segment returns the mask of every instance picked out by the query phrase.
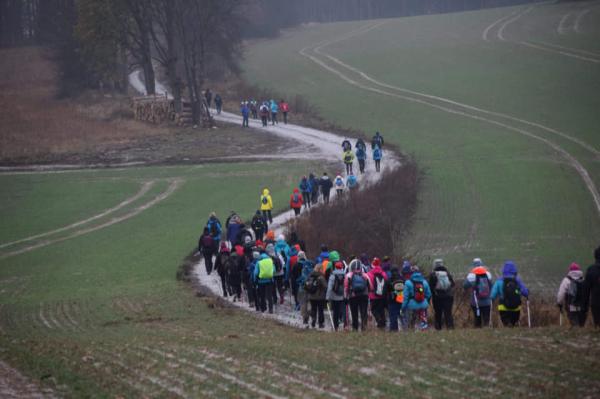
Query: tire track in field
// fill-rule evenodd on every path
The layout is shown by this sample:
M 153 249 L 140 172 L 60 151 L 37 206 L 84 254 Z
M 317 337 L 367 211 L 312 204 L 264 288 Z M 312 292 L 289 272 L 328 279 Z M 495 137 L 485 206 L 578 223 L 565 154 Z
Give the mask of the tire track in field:
M 317 55 L 323 56 L 337 64 L 357 74 L 363 79 L 369 82 L 369 84 L 361 83 L 323 61 L 314 55 L 307 53 L 308 46 L 300 50 L 300 54 L 308 58 L 324 69 L 334 74 L 351 85 L 377 94 L 388 96 L 423 105 L 449 113 L 492 124 L 542 142 L 557 152 L 575 169 L 582 179 L 586 187 L 592 196 L 597 211 L 600 216 L 600 195 L 587 170 L 576 158 L 557 144 L 547 139 L 522 128 L 489 118 L 492 116 L 502 117 L 513 122 L 520 122 L 527 125 L 535 126 L 558 135 L 582 146 L 597 156 L 599 152 L 594 148 L 581 141 L 566 134 L 539 124 L 465 104 L 445 98 L 417 92 L 383 83 L 371 77 L 362 71 L 345 63 L 338 59 L 326 53 L 321 49 L 336 41 L 328 41 L 313 48 L 313 52 Z M 371 86 L 370 83 L 387 89 L 397 91 L 401 94 Z M 487 116 L 478 115 L 474 112 L 482 113 Z
M 89 218 L 82 220 L 60 228 L 14 241 L 6 243 L 0 244 L 0 249 L 24 242 L 30 241 L 72 229 L 88 223 L 97 220 L 117 211 L 141 198 L 144 195 L 151 189 L 155 182 L 156 181 L 146 181 L 136 194 L 128 198 L 117 205 Z
M 0 259 L 3 259 L 29 252 L 42 247 L 61 242 L 109 227 L 113 225 L 127 220 L 154 206 L 169 197 L 183 184 L 184 180 L 180 178 L 173 179 L 166 191 L 165 191 L 148 202 L 139 206 L 132 211 L 124 215 L 112 219 L 97 226 L 82 229 L 63 237 L 52 240 L 43 241 L 34 245 L 0 255 Z

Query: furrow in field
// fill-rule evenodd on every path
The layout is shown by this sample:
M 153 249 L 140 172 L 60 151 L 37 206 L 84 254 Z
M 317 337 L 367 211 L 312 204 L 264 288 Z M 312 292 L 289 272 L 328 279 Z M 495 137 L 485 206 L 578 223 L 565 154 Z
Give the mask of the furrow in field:
M 551 43 L 550 43 L 543 41 L 529 41 L 529 43 L 537 44 L 542 45 L 547 47 L 551 47 L 555 48 L 559 50 L 564 50 L 568 51 L 572 53 L 579 53 L 582 55 L 592 56 L 594 59 L 599 58 L 600 58 L 600 53 L 595 52 L 571 47 L 568 47 Z
M 306 47 L 299 52 L 313 61 L 323 68 L 333 73 L 349 84 L 362 89 L 379 94 L 397 98 L 431 107 L 445 112 L 492 124 L 523 135 L 542 142 L 560 154 L 576 171 L 580 176 L 591 195 L 598 213 L 600 215 L 600 195 L 597 190 L 595 184 L 589 175 L 587 169 L 572 155 L 557 144 L 547 139 L 522 128 L 510 125 L 506 122 L 502 122 L 479 115 L 468 109 L 477 107 L 460 105 L 458 109 L 453 108 L 430 101 L 431 98 L 436 96 L 410 96 L 380 89 L 354 80 L 339 70 L 334 68 L 318 58 L 306 52 Z M 390 89 L 392 85 L 381 84 L 367 75 L 363 72 L 340 61 L 322 51 L 322 48 L 326 45 L 321 45 L 320 48 L 314 48 L 314 52 L 319 55 L 325 56 L 330 59 L 352 71 L 356 72 L 362 77 L 371 82 Z M 560 134 L 562 136 L 580 144 L 584 144 L 580 140 L 572 138 L 571 136 Z M 443 99 L 442 102 L 448 104 L 457 103 L 451 100 Z M 586 145 L 586 149 L 591 150 L 597 155 L 598 151 Z M 400 91 L 407 92 L 401 88 L 396 88 Z M 491 111 L 484 111 L 484 113 L 491 114 Z M 516 120 L 517 118 L 508 117 Z M 556 132 L 552 128 L 551 131 Z
M 588 56 L 579 55 L 572 52 L 564 51 L 565 50 L 560 50 L 526 41 L 522 41 L 517 43 L 531 48 L 552 53 L 561 55 L 572 58 L 588 62 L 596 63 L 596 64 L 600 63 L 600 59 L 592 58 Z
M 521 18 L 525 15 L 530 12 L 534 9 L 534 5 L 529 7 L 523 10 L 513 17 L 507 20 L 502 24 L 497 32 L 497 38 L 502 41 L 506 41 L 506 38 L 504 36 L 504 32 L 507 27 Z
M 567 23 L 570 18 L 574 13 L 575 12 L 569 11 L 563 15 L 558 24 L 556 30 L 559 35 L 563 35 L 568 33 L 569 30 L 573 29 L 574 25 L 568 26 Z
M 166 191 L 165 191 L 148 202 L 139 206 L 132 211 L 121 216 L 112 218 L 112 219 L 99 225 L 78 230 L 66 236 L 52 240 L 48 240 L 17 250 L 0 255 L 0 259 L 3 259 L 25 253 L 53 244 L 61 242 L 100 230 L 113 225 L 127 220 L 154 206 L 172 195 L 182 184 L 183 180 L 179 178 L 172 180 L 172 181 Z
M 66 231 L 102 218 L 125 207 L 139 199 L 147 193 L 151 189 L 155 182 L 153 181 L 149 181 L 144 183 L 138 192 L 134 195 L 126 199 L 117 205 L 89 218 L 76 222 L 60 228 L 11 242 L 0 244 L 0 249 L 21 243 L 34 240 L 51 235 Z
M 582 28 L 581 26 L 583 18 L 590 12 L 592 11 L 592 8 L 588 8 L 584 10 L 579 12 L 576 17 L 574 25 L 574 31 L 577 33 L 583 33 Z
M 513 11 L 513 12 L 498 19 L 486 27 L 482 33 L 482 39 L 485 41 L 490 41 L 490 40 L 488 36 L 491 30 L 495 28 L 496 26 L 497 25 L 514 16 L 519 11 Z

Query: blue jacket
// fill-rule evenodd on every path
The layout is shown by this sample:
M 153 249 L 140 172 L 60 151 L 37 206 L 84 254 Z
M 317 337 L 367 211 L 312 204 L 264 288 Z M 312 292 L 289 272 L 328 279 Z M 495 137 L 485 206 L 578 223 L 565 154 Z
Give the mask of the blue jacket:
M 233 243 L 236 241 L 237 237 L 241 230 L 242 225 L 237 223 L 230 223 L 227 229 L 227 240 Z
M 349 175 L 347 178 L 347 185 L 349 188 L 353 188 L 357 186 L 358 182 L 357 183 L 357 179 L 355 175 Z
M 241 111 L 242 116 L 244 117 L 248 117 L 250 113 L 250 110 L 248 106 L 242 106 Z
M 414 272 L 409 280 L 406 281 L 404 287 L 403 296 L 404 298 L 402 306 L 402 310 L 413 310 L 426 309 L 429 307 L 429 303 L 431 296 L 431 291 L 428 283 L 420 272 Z M 422 302 L 415 301 L 414 296 L 414 282 L 418 282 L 422 284 L 424 288 L 425 298 Z
M 511 261 L 507 261 L 504 265 L 503 270 L 503 277 L 498 279 L 494 284 L 491 293 L 490 297 L 493 302 L 498 297 L 501 303 L 503 300 L 504 282 L 504 278 L 515 278 L 519 287 L 520 292 L 522 297 L 528 298 L 529 293 L 527 288 L 522 281 L 517 275 L 517 268 L 515 263 Z M 520 307 L 516 309 L 507 309 L 500 303 L 498 307 L 500 311 L 501 310 L 520 310 Z
M 270 108 L 272 113 L 277 113 L 279 109 L 278 105 L 275 101 L 271 101 Z
M 300 183 L 299 186 L 300 191 L 303 193 L 311 193 L 312 191 L 312 187 L 308 179 L 304 178 L 303 178 Z
M 308 260 L 299 260 L 299 262 L 302 266 L 302 272 L 300 276 L 297 280 L 298 288 L 299 286 L 302 290 L 305 282 L 314 269 L 314 263 Z
M 373 151 L 373 159 L 376 160 L 381 160 L 382 158 L 382 150 L 378 147 L 376 147 Z
M 311 187 L 311 193 L 313 193 L 317 192 L 319 188 L 319 184 L 318 180 L 313 176 L 315 175 L 311 175 L 309 179 L 310 189 Z
M 220 237 L 222 232 L 221 224 L 219 222 L 216 218 L 209 218 L 208 222 L 206 227 L 208 228 L 211 235 L 217 242 L 220 241 Z M 215 225 L 217 234 L 213 236 L 213 225 L 214 227 Z
M 272 278 L 266 279 L 261 279 L 259 278 L 260 270 L 260 266 L 257 264 L 261 261 L 269 258 L 270 257 L 266 254 L 262 254 L 260 259 L 258 263 L 256 264 L 254 272 L 254 279 L 257 283 L 258 284 L 265 284 L 272 283 L 273 279 Z M 273 276 L 275 273 L 275 266 L 273 263 Z
M 286 281 L 289 274 L 289 269 L 290 251 L 290 247 L 285 240 L 277 240 L 274 246 L 275 253 L 278 254 L 283 253 L 285 257 L 286 262 L 283 266 L 284 270 L 284 274 Z
M 355 153 L 358 160 L 366 160 L 367 156 L 366 152 L 365 151 L 362 147 L 358 147 Z

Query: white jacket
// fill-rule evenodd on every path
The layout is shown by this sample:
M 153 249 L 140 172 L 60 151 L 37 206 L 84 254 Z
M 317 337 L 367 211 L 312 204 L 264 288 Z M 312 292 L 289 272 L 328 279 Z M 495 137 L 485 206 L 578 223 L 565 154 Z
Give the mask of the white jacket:
M 566 300 L 567 293 L 572 280 L 574 281 L 583 282 L 584 278 L 582 270 L 573 270 L 568 272 L 567 276 L 563 279 L 559 287 L 557 295 L 557 304 L 564 305 Z M 565 310 L 572 312 L 576 312 L 581 310 L 580 307 L 570 305 L 570 308 Z

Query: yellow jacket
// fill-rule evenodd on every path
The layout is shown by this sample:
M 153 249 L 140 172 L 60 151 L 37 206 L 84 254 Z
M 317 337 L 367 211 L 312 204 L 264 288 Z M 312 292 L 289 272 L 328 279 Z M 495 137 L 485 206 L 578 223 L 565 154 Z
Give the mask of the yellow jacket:
M 342 159 L 344 163 L 348 164 L 353 163 L 355 157 L 353 152 L 350 150 L 343 152 L 343 156 Z
M 262 194 L 260 198 L 260 209 L 263 210 L 272 210 L 273 208 L 272 198 L 271 197 L 268 189 L 264 189 Z

